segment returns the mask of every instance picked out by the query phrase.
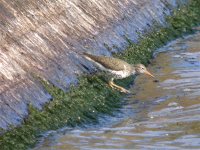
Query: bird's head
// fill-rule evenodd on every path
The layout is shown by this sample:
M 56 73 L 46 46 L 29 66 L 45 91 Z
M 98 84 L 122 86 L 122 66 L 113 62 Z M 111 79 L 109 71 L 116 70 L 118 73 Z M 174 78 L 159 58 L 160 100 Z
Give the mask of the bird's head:
M 146 68 L 143 64 L 138 64 L 136 65 L 135 66 L 135 73 L 138 74 L 146 74 L 152 77 L 154 77 Z

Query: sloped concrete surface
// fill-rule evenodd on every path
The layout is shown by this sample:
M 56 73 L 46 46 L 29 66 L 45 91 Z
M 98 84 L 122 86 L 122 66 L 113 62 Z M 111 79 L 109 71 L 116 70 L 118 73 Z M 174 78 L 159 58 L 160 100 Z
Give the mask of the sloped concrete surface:
M 48 94 L 39 82 L 32 75 L 37 75 L 59 87 L 65 90 L 72 84 L 78 83 L 76 76 L 89 71 L 82 66 L 85 65 L 90 70 L 92 66 L 79 55 L 81 52 L 85 51 L 99 55 L 111 55 L 111 52 L 117 52 L 123 49 L 128 44 L 125 37 L 127 37 L 134 41 L 138 39 L 138 31 L 143 33 L 149 30 L 153 23 L 157 22 L 164 25 L 165 21 L 163 16 L 170 15 L 171 11 L 179 5 L 186 2 L 185 0 L 94 0 L 36 0 L 1 0 L 0 3 L 0 128 L 6 129 L 11 125 L 17 125 L 21 123 L 22 119 L 28 115 L 28 105 L 31 104 L 39 109 L 42 109 L 43 104 L 51 99 L 51 95 Z

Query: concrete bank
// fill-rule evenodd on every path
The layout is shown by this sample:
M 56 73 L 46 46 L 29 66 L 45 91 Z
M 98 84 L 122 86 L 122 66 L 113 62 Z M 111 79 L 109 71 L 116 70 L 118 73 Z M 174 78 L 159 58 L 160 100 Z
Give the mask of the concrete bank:
M 47 92 L 40 82 L 32 76 L 34 74 L 48 81 L 57 87 L 65 91 L 69 88 L 70 84 L 75 84 L 78 82 L 77 75 L 91 71 L 92 66 L 78 55 L 78 53 L 85 51 L 99 55 L 111 55 L 111 52 L 117 52 L 122 50 L 128 45 L 127 38 L 134 42 L 138 39 L 139 33 L 144 33 L 150 29 L 153 24 L 157 23 L 163 25 L 165 24 L 165 16 L 170 14 L 175 8 L 186 2 L 185 0 L 155 0 L 151 1 L 147 0 L 120 0 L 116 1 L 110 0 L 103 1 L 95 0 L 74 1 L 70 0 L 46 1 L 39 0 L 38 2 L 30 0 L 22 1 L 17 1 L 1 0 L 0 5 L 0 71 L 0 128 L 7 129 L 11 126 L 19 125 L 28 114 L 28 108 L 29 104 L 40 110 L 44 104 L 52 99 L 52 95 Z M 87 68 L 82 67 L 87 65 Z

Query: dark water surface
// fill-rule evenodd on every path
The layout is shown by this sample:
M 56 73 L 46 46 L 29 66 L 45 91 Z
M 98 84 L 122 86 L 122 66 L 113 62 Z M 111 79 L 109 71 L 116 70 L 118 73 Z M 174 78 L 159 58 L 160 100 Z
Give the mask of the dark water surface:
M 129 96 L 124 100 L 128 103 L 122 108 L 121 112 L 112 117 L 101 117 L 99 125 L 89 125 L 84 128 L 79 127 L 74 129 L 64 129 L 47 133 L 40 141 L 35 150 L 73 150 L 77 149 L 88 150 L 102 150 L 107 149 L 111 150 L 136 149 L 168 149 L 172 150 L 177 149 L 200 149 L 200 33 L 195 34 L 172 42 L 155 53 L 155 58 L 149 68 L 155 75 L 158 81 L 156 82 L 143 75 L 136 78 L 134 86 L 130 89 L 137 95 Z

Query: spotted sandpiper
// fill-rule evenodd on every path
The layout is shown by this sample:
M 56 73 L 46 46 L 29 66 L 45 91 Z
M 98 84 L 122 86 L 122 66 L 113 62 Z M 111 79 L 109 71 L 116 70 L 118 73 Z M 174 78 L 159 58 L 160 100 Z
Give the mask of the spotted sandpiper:
M 98 56 L 86 53 L 83 53 L 83 56 L 88 60 L 92 62 L 102 70 L 105 71 L 110 74 L 111 78 L 109 82 L 109 86 L 113 88 L 115 88 L 121 91 L 122 92 L 126 93 L 130 93 L 128 90 L 114 83 L 114 79 L 122 79 L 127 77 L 131 75 L 140 74 L 146 74 L 152 77 L 155 77 L 148 71 L 147 71 L 146 67 L 142 64 L 135 64 L 137 65 L 130 64 L 120 59 L 111 57 L 103 56 Z

